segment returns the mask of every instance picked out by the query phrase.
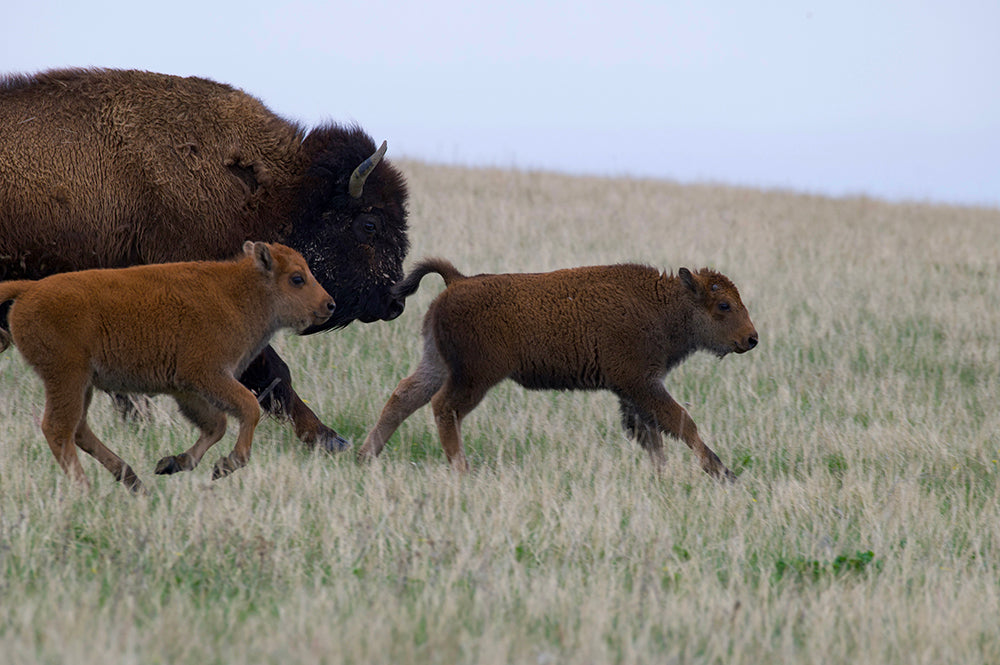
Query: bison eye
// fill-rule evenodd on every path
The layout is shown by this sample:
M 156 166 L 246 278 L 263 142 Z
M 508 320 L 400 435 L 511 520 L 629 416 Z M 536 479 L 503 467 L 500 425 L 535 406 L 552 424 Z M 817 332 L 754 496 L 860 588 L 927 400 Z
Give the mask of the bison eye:
M 294 273 L 290 278 L 290 282 L 295 286 L 301 286 L 305 285 L 306 281 L 304 277 L 298 273 Z
M 359 242 L 366 243 L 370 242 L 375 235 L 380 232 L 380 226 L 379 219 L 373 214 L 366 213 L 360 215 L 354 220 L 353 225 L 354 232 L 356 237 Z
M 731 307 L 729 303 L 727 302 L 722 302 L 718 304 L 718 309 L 725 312 L 730 311 Z

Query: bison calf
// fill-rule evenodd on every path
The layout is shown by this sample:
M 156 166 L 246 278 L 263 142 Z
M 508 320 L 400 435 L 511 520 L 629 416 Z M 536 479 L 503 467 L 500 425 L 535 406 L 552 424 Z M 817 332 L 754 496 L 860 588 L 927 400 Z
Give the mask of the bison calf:
M 399 383 L 358 453 L 362 457 L 377 457 L 393 432 L 414 410 L 431 401 L 442 445 L 453 468 L 468 469 L 460 435 L 461 422 L 492 386 L 507 377 L 531 389 L 607 389 L 619 396 L 623 427 L 647 450 L 658 469 L 665 463 L 660 431 L 683 440 L 696 454 L 704 470 L 715 477 L 735 478 L 699 436 L 693 420 L 663 387 L 664 375 L 691 353 L 701 348 L 722 357 L 731 352 L 743 353 L 757 346 L 757 333 L 736 288 L 728 278 L 707 268 L 694 273 L 682 267 L 676 276 L 663 274 L 651 267 L 631 264 L 576 268 L 541 274 L 489 274 L 467 277 L 443 259 L 426 259 L 394 288 L 401 297 L 413 295 L 425 274 L 440 273 L 447 287 L 431 305 L 423 323 L 424 354 L 415 372 Z
M 334 309 L 334 302 L 314 278 L 301 254 L 286 246 L 246 242 L 241 260 L 164 264 L 57 274 L 38 281 L 13 281 L 0 284 L 0 302 L 15 300 L 9 316 L 10 336 L 0 330 L 0 352 L 13 342 L 44 382 L 46 402 L 41 428 L 60 466 L 70 477 L 88 485 L 75 450 L 77 446 L 100 461 L 117 479 L 136 491 L 143 487 L 131 468 L 97 438 L 86 422 L 93 388 L 117 392 L 173 395 L 183 415 L 200 429 L 200 437 L 189 451 L 160 460 L 155 472 L 166 473 L 194 469 L 206 451 L 225 435 L 227 411 L 238 418 L 240 425 L 236 448 L 214 466 L 213 480 L 246 465 L 260 410 L 255 396 L 235 379 L 281 327 L 301 331 L 327 321 Z

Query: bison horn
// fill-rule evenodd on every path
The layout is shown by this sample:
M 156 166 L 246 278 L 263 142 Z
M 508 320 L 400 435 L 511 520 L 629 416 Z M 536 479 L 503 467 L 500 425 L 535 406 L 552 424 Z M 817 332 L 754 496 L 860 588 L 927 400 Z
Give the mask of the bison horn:
M 352 198 L 360 198 L 362 194 L 363 189 L 366 179 L 379 163 L 386 152 L 387 148 L 387 144 L 384 140 L 378 150 L 371 156 L 363 161 L 354 171 L 351 176 L 349 184 L 349 192 Z

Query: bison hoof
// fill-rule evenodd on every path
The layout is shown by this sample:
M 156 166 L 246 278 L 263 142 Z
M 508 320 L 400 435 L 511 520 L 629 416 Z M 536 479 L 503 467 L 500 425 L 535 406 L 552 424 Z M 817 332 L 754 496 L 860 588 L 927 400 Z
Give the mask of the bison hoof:
M 340 453 L 348 450 L 353 446 L 352 442 L 342 437 L 333 430 L 320 433 L 317 437 L 315 445 L 326 452 L 331 453 Z
M 164 457 L 158 462 L 155 469 L 155 473 L 159 475 L 167 475 L 190 470 L 194 467 L 189 456 L 185 453 L 180 455 Z

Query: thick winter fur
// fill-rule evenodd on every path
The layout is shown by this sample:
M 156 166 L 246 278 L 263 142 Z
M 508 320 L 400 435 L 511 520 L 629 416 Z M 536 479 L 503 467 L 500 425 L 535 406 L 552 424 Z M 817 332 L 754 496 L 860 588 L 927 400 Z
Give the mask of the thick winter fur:
M 281 327 L 300 331 L 325 322 L 334 311 L 334 302 L 313 276 L 301 254 L 283 245 L 246 241 L 242 259 L 220 262 L 189 262 L 63 273 L 35 281 L 25 280 L 0 283 L 0 300 L 15 300 L 9 316 L 10 335 L 0 330 L 0 350 L 12 340 L 45 384 L 46 402 L 41 428 L 57 461 L 71 478 L 88 484 L 75 450 L 77 446 L 97 459 L 119 480 L 136 491 L 143 486 L 131 468 L 97 438 L 86 422 L 93 388 L 124 393 L 168 394 L 174 397 L 184 415 L 200 429 L 201 435 L 190 451 L 161 460 L 155 472 L 168 473 L 193 469 L 208 449 L 224 436 L 227 412 L 237 417 L 240 425 L 235 449 L 216 463 L 212 478 L 222 477 L 247 464 L 260 409 L 254 395 L 236 379 Z
M 322 325 L 309 328 L 306 333 L 344 326 L 354 320 L 367 322 L 397 317 L 404 303 L 391 295 L 390 288 L 403 275 L 402 266 L 408 247 L 406 216 L 407 189 L 402 174 L 383 158 L 368 175 L 357 198 L 350 193 L 351 175 L 377 151 L 374 141 L 361 128 L 326 125 L 307 131 L 269 111 L 260 101 L 235 88 L 201 78 L 184 78 L 147 72 L 95 69 L 50 71 L 32 76 L 10 76 L 0 81 L 0 279 L 35 279 L 66 271 L 180 261 L 226 259 L 238 253 L 246 239 L 285 243 L 303 254 L 320 283 L 338 302 L 337 312 Z M 273 413 L 290 416 L 302 441 L 334 449 L 347 444 L 313 414 L 291 388 L 285 363 L 268 347 L 243 379 L 256 392 L 273 387 L 263 403 Z
M 412 295 L 427 273 L 440 273 L 448 287 L 432 302 L 423 322 L 424 354 L 415 372 L 399 383 L 358 453 L 363 457 L 377 457 L 394 431 L 411 413 L 430 400 L 445 453 L 455 469 L 468 469 L 460 435 L 461 422 L 492 386 L 506 378 L 532 389 L 607 389 L 619 396 L 623 427 L 647 450 L 658 469 L 664 464 L 661 432 L 683 440 L 698 457 L 702 468 L 714 477 L 734 477 L 702 440 L 690 415 L 667 393 L 662 382 L 667 373 L 695 350 L 703 349 L 722 357 L 731 352 L 743 353 L 757 346 L 758 335 L 734 285 L 727 277 L 706 268 L 694 273 L 683 267 L 675 277 L 646 266 L 629 264 L 575 268 L 540 274 L 488 274 L 466 277 L 443 259 L 426 259 L 395 287 L 400 296 Z

